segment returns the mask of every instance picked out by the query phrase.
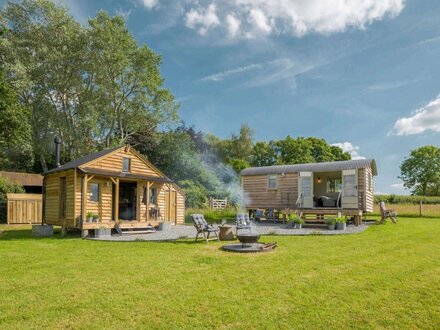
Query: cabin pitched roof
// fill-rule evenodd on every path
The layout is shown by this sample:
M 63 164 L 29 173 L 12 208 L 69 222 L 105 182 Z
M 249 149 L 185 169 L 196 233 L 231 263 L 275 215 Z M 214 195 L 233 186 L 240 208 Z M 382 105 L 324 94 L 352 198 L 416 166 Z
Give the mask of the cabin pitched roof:
M 74 160 L 65 164 L 64 164 L 59 167 L 52 169 L 44 173 L 45 174 L 53 173 L 77 168 L 96 159 L 97 159 L 113 152 L 123 147 L 124 146 L 119 146 L 112 148 L 103 150 L 93 153 L 89 154 L 85 156 Z
M 353 169 L 368 168 L 372 168 L 373 175 L 377 175 L 377 170 L 376 163 L 374 159 L 357 159 L 359 160 L 336 161 L 331 162 L 311 163 L 303 164 L 283 165 L 279 165 L 247 168 L 241 171 L 240 176 L 263 175 L 275 174 L 290 173 L 294 173 L 302 171 L 321 172 L 326 172 L 348 170 Z
M 83 170 L 83 166 L 88 164 L 100 158 L 110 154 L 120 149 L 128 147 L 125 145 L 119 146 L 89 154 L 83 157 L 79 158 L 60 166 L 60 167 L 52 169 L 44 173 L 44 175 L 72 169 L 79 169 Z M 168 178 L 165 174 L 152 164 L 148 160 L 148 159 L 133 148 L 130 148 L 130 151 L 143 162 L 150 167 L 161 176 L 167 179 L 166 182 L 174 182 Z

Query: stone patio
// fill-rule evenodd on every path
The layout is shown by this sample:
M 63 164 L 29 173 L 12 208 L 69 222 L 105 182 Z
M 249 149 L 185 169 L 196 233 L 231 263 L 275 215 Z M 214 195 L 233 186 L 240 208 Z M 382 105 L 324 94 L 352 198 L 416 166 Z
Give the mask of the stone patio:
M 317 235 L 339 235 L 360 233 L 367 229 L 372 223 L 365 223 L 359 226 L 347 225 L 347 229 L 345 231 L 339 230 L 329 230 L 325 228 L 308 228 L 298 229 L 288 228 L 288 226 L 283 224 L 276 224 L 272 223 L 268 224 L 263 224 L 259 223 L 254 226 L 254 230 L 255 230 L 262 235 L 273 235 L 294 236 Z M 144 234 L 131 234 L 122 236 L 115 234 L 110 237 L 98 238 L 92 237 L 88 237 L 85 239 L 100 241 L 171 241 L 188 238 L 194 239 L 196 235 L 196 231 L 193 225 L 175 225 L 177 226 L 172 226 L 170 230 L 158 231 L 154 233 Z

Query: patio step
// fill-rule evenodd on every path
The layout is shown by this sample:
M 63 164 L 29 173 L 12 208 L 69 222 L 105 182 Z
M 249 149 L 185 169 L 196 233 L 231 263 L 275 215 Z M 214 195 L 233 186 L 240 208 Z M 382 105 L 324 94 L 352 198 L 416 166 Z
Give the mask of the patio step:
M 115 224 L 115 228 L 118 234 L 122 236 L 123 235 L 143 234 L 147 234 L 156 232 L 157 231 L 153 228 L 155 227 L 122 227 L 118 225 L 120 224 Z

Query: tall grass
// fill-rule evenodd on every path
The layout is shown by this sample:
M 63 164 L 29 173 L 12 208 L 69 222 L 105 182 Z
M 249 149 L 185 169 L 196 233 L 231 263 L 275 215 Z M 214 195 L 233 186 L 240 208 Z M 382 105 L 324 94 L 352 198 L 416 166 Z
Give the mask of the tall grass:
M 206 220 L 209 222 L 221 223 L 223 219 L 230 221 L 235 219 L 237 211 L 238 212 L 237 208 L 229 207 L 222 210 L 212 210 L 209 208 L 202 208 L 204 209 L 196 208 L 187 208 L 185 214 L 185 222 L 192 223 L 191 214 L 203 214 Z
M 420 215 L 420 204 L 406 203 L 404 204 L 386 204 L 387 209 L 391 209 L 397 212 L 398 216 L 419 217 Z M 421 209 L 421 215 L 424 217 L 440 217 L 440 204 L 422 204 Z M 374 207 L 374 211 L 371 215 L 380 215 L 379 205 L 375 204 Z

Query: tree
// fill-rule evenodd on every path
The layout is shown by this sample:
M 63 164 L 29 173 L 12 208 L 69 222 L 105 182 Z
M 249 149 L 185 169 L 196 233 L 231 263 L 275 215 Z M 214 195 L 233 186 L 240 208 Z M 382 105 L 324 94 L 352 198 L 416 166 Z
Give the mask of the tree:
M 145 46 L 139 46 L 128 30 L 123 19 L 119 17 L 110 17 L 105 12 L 101 12 L 85 26 L 81 25 L 70 16 L 67 9 L 49 0 L 24 0 L 20 2 L 8 2 L 6 6 L 0 13 L 0 18 L 5 33 L 0 44 L 0 59 L 8 79 L 20 95 L 20 101 L 32 110 L 32 117 L 35 153 L 49 159 L 53 156 L 49 152 L 55 134 L 63 139 L 63 159 L 67 161 L 93 151 L 113 145 L 125 143 L 130 136 L 149 129 L 154 129 L 160 124 L 172 122 L 177 118 L 177 107 L 170 92 L 163 87 L 163 79 L 160 74 L 161 57 Z
M 334 158 L 332 159 L 335 161 L 350 160 L 351 158 L 351 156 L 349 152 L 344 152 L 340 147 L 336 146 L 330 146 L 331 150 L 332 153 Z
M 311 163 L 315 161 L 312 154 L 312 145 L 310 141 L 302 137 L 294 139 L 288 136 L 283 140 L 278 140 L 275 144 L 277 151 L 277 164 L 281 165 L 288 164 Z
M 256 167 L 263 166 L 271 166 L 276 164 L 277 160 L 277 156 L 273 140 L 269 142 L 259 142 L 255 143 L 254 148 L 253 146 L 251 165 Z
M 6 179 L 7 178 L 0 177 L 0 201 L 6 201 L 7 199 L 7 193 L 24 193 L 25 191 L 22 186 L 14 182 L 12 182 Z
M 404 181 L 404 187 L 411 190 L 412 194 L 417 195 L 440 196 L 440 148 L 432 145 L 421 147 L 410 152 L 410 156 L 403 161 L 400 167 L 401 173 L 402 174 L 398 177 Z
M 0 170 L 6 170 L 25 171 L 31 169 L 33 162 L 32 133 L 30 123 L 30 110 L 20 105 L 18 98 L 10 85 L 5 81 L 3 73 L 0 67 L 0 157 Z

